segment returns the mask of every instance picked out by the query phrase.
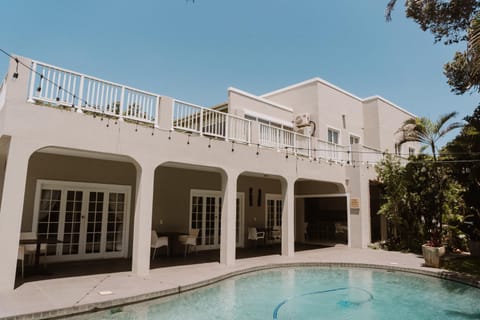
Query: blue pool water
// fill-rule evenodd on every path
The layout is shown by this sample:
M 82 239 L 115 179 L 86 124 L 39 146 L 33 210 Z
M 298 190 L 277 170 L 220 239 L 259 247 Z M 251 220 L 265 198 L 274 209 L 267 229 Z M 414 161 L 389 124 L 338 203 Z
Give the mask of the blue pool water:
M 399 272 L 354 268 L 336 268 L 307 267 L 303 268 L 284 268 L 248 274 L 225 280 L 211 286 L 169 297 L 82 316 L 75 319 L 115 319 L 119 320 L 134 319 L 209 319 L 279 319 L 408 319 L 480 319 L 480 289 L 450 281 Z

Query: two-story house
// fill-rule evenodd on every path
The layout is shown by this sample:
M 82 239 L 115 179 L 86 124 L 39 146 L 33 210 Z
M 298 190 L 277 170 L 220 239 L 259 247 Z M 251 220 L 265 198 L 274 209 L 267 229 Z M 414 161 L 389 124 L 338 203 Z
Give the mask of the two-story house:
M 371 205 L 371 188 L 376 176 L 374 166 L 386 152 L 404 153 L 396 145 L 396 132 L 404 120 L 414 115 L 379 96 L 362 99 L 321 79 L 316 78 L 259 96 L 233 88 L 228 88 L 228 101 L 211 109 L 151 93 L 18 56 L 18 62 L 12 59 L 7 74 L 0 86 L 0 247 L 3 261 L 0 265 L 0 291 L 12 290 L 15 282 L 20 233 L 33 232 L 39 238 L 51 240 L 42 259 L 46 262 L 118 258 L 131 258 L 133 274 L 148 275 L 150 268 L 150 230 L 160 232 L 186 232 L 198 228 L 197 249 L 218 249 L 220 264 L 234 265 L 236 248 L 248 245 L 248 228 L 281 230 L 281 255 L 294 256 L 296 242 L 343 243 L 353 247 L 364 247 L 385 232 Z M 409 153 L 417 152 L 417 145 L 405 145 Z

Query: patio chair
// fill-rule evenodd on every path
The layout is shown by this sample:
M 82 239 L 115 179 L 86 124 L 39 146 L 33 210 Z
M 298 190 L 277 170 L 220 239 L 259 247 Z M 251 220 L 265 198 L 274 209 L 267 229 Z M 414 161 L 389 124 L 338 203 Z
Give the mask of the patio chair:
M 36 253 L 36 244 L 27 244 L 22 246 L 24 246 L 24 255 L 31 258 L 27 258 L 27 263 L 28 261 L 29 260 L 33 261 L 33 257 L 34 258 Z M 20 235 L 20 240 L 33 240 L 37 239 L 37 236 L 35 232 L 21 232 Z M 46 255 L 47 251 L 47 244 L 43 242 L 40 246 L 40 255 Z
M 272 228 L 271 235 L 271 240 L 275 242 L 276 241 L 281 241 L 282 235 L 281 227 L 279 226 L 275 226 Z
M 192 229 L 188 235 L 181 235 L 178 237 L 178 241 L 185 246 L 185 249 L 184 256 L 186 256 L 192 246 L 193 247 L 195 248 L 195 252 L 196 254 L 197 239 L 200 229 Z
M 258 232 L 256 227 L 249 227 L 248 230 L 248 240 L 256 241 L 255 242 L 255 247 L 256 247 L 258 239 L 265 239 L 265 232 L 261 231 L 262 232 Z
M 166 246 L 167 256 L 169 255 L 168 242 L 168 237 L 166 236 L 158 237 L 158 236 L 155 230 L 151 230 L 151 248 L 153 248 L 153 254 L 152 259 L 154 259 L 156 255 L 156 252 L 157 248 L 163 247 Z

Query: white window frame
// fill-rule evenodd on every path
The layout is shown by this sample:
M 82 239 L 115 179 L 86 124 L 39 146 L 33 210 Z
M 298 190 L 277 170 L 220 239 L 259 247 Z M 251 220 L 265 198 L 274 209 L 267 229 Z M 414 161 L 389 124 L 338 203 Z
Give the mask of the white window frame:
M 189 232 L 191 232 L 192 227 L 192 200 L 193 196 L 205 197 L 209 197 L 222 198 L 221 202 L 223 206 L 223 191 L 200 189 L 191 189 L 190 192 L 189 205 L 189 209 L 188 213 L 189 217 L 188 228 Z M 242 247 L 244 246 L 244 235 L 245 213 L 245 196 L 243 192 L 237 192 L 236 198 L 239 198 L 241 203 L 240 212 L 239 229 L 240 235 L 239 240 L 235 245 Z M 221 239 L 217 239 L 219 244 L 210 245 L 206 245 L 201 242 L 198 246 L 198 250 L 217 248 L 221 245 Z M 205 230 L 205 220 L 202 216 L 202 230 Z M 221 225 L 221 215 L 217 222 L 217 227 Z M 219 206 L 218 210 L 217 215 L 221 209 Z M 200 233 L 198 237 L 203 237 Z M 222 211 L 222 216 L 224 213 Z
M 341 130 L 337 128 L 331 126 L 327 126 L 327 134 L 326 141 L 329 143 L 339 145 L 341 144 Z M 329 132 L 330 130 L 336 132 L 337 132 L 338 137 L 338 141 L 336 142 L 329 141 Z
M 398 143 L 395 143 L 394 148 L 394 154 L 398 156 L 401 156 L 401 153 L 402 145 Z
M 360 144 L 361 140 L 360 136 L 356 134 L 352 133 L 349 133 L 349 144 L 352 145 L 351 140 L 353 138 L 354 138 L 358 139 L 358 143 L 354 143 L 356 144 Z
M 42 188 L 62 189 L 62 194 L 63 196 L 68 189 L 74 189 L 77 191 L 81 191 L 85 194 L 89 192 L 112 192 L 125 193 L 125 217 L 122 238 L 123 249 L 120 251 L 120 255 L 125 258 L 128 257 L 129 238 L 131 211 L 131 186 L 127 185 L 104 184 L 98 183 L 78 182 L 59 180 L 54 180 L 38 179 L 36 183 L 34 205 L 34 210 L 32 218 L 32 232 L 37 233 L 38 225 L 38 217 L 39 213 L 41 192 Z M 93 259 L 105 257 L 118 254 L 118 252 L 110 254 L 111 253 L 106 253 L 95 255 L 87 255 L 83 253 L 68 256 L 58 255 L 59 250 L 57 245 L 57 255 L 55 255 L 44 257 L 50 261 L 70 261 L 86 259 Z M 59 237 L 64 236 L 60 224 L 65 222 L 60 217 L 59 224 Z
M 283 200 L 283 198 L 282 194 L 272 194 L 268 193 L 266 194 L 265 195 L 265 227 L 267 227 L 268 219 L 268 201 L 271 200 L 278 201 L 276 200 L 281 200 L 282 202 L 282 209 L 285 204 Z M 283 225 L 282 221 L 280 221 L 280 225 L 277 220 L 275 226 L 281 226 Z M 282 217 L 280 219 L 282 220 L 283 215 L 283 211 L 282 213 Z

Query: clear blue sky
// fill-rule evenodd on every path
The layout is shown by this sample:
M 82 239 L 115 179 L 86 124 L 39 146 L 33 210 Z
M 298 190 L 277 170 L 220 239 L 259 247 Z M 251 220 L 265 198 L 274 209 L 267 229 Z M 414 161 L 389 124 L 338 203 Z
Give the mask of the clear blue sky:
M 360 97 L 378 94 L 418 115 L 436 118 L 441 114 L 455 110 L 459 112 L 459 119 L 473 111 L 479 101 L 478 94 L 459 96 L 452 94 L 442 73 L 442 65 L 451 59 L 456 48 L 433 43 L 433 37 L 404 17 L 403 1 L 400 1 L 391 23 L 384 22 L 384 9 L 388 0 L 197 0 L 193 3 L 182 0 L 97 0 L 65 1 L 47 0 L 37 1 L 16 0 L 1 2 L 0 47 L 6 51 L 134 87 L 208 106 L 225 101 L 228 87 L 232 86 L 256 94 L 260 94 L 315 77 L 320 77 Z M 8 57 L 0 56 L 0 72 L 6 72 Z

